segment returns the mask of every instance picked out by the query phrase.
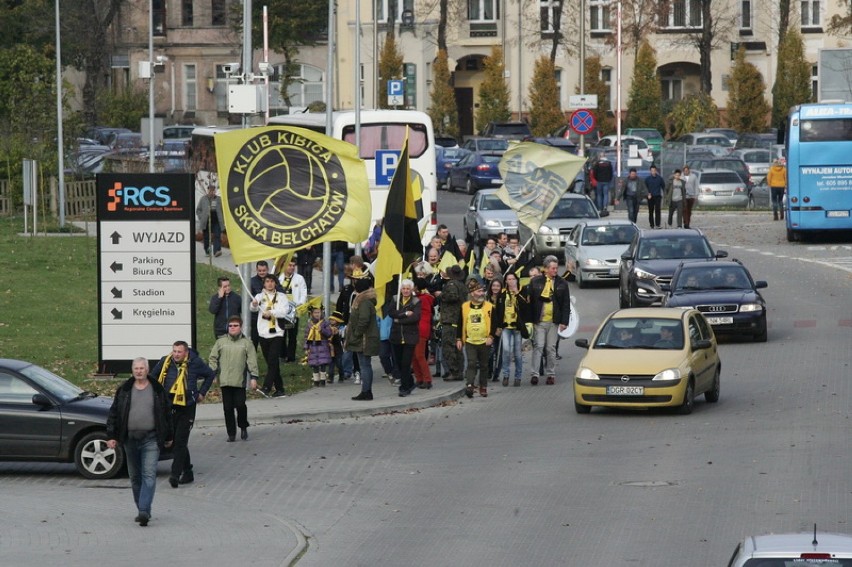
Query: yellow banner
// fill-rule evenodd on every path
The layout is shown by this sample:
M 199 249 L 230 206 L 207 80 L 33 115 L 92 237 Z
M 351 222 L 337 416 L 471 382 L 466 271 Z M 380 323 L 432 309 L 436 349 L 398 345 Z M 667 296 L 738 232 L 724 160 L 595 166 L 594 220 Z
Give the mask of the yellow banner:
M 364 162 L 360 160 L 355 146 L 306 129 L 279 126 L 262 128 L 252 128 L 216 134 L 214 139 L 225 223 L 232 254 L 236 264 L 280 256 L 284 251 L 301 249 L 324 241 L 360 242 L 368 237 L 372 208 L 369 187 Z
M 519 221 L 536 232 L 547 218 L 561 197 L 582 168 L 585 159 L 553 147 L 531 142 L 512 143 L 497 165 L 503 180 L 503 185 L 495 194 L 518 214 Z

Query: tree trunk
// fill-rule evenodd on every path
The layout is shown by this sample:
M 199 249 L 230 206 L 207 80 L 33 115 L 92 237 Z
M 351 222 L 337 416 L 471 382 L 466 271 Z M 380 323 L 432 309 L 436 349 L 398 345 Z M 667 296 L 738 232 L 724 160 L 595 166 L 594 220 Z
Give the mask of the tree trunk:
M 439 7 L 439 19 L 437 41 L 439 51 L 447 51 L 447 41 L 446 34 L 448 18 L 448 0 L 440 0 Z
M 790 0 L 779 0 L 779 16 L 778 39 L 779 46 L 789 26 L 790 10 Z
M 712 75 L 711 60 L 713 41 L 713 16 L 710 0 L 704 0 L 702 3 L 702 21 L 703 25 L 699 44 L 700 66 L 700 75 L 701 91 L 710 96 L 712 92 Z
M 553 23 L 552 21 L 553 34 L 550 55 L 550 60 L 554 65 L 561 36 L 561 19 L 564 6 L 564 2 L 559 2 L 558 9 L 553 11 Z

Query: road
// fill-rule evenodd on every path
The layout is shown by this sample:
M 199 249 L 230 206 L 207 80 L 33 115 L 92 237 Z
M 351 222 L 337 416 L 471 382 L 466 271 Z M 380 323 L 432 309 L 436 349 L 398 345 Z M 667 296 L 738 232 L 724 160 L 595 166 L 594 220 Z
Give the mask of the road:
M 737 541 L 747 534 L 813 529 L 851 533 L 852 488 L 849 426 L 852 403 L 852 281 L 849 243 L 787 244 L 782 226 L 765 214 L 697 214 L 692 224 L 705 229 L 713 242 L 747 264 L 755 278 L 768 280 L 769 340 L 765 345 L 733 340 L 721 343 L 722 385 L 719 404 L 698 403 L 692 416 L 679 416 L 666 412 L 596 411 L 584 416 L 573 412 L 570 380 L 583 351 L 563 342 L 556 386 L 492 387 L 488 399 L 476 398 L 416 412 L 339 421 L 254 427 L 250 443 L 224 443 L 224 433 L 214 428 L 195 431 L 191 442 L 197 481 L 174 492 L 162 482 L 154 505 L 165 525 L 144 535 L 166 532 L 145 563 L 180 558 L 184 565 L 217 565 L 216 546 L 244 545 L 246 561 L 254 565 L 280 565 L 293 528 L 307 537 L 308 547 L 298 566 L 357 565 L 609 566 L 702 567 L 726 564 Z M 5 511 L 29 494 L 40 498 L 54 490 L 80 490 L 92 498 L 107 498 L 127 507 L 126 479 L 94 485 L 52 465 L 1 465 L 0 503 Z M 607 313 L 617 308 L 617 291 L 610 287 L 579 290 L 571 283 L 583 319 L 578 337 L 586 336 Z M 441 217 L 456 234 L 461 234 L 461 212 L 470 197 L 441 194 Z M 172 533 L 198 521 L 210 521 L 210 537 L 181 550 Z M 117 510 L 108 507 L 106 513 L 122 519 Z

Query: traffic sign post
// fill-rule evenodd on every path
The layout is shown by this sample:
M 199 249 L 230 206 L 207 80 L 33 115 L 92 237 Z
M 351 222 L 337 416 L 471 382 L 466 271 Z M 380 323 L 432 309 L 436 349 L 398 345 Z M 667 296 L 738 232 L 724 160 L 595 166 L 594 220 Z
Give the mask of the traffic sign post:
M 387 85 L 388 105 L 396 107 L 397 106 L 404 106 L 404 80 L 388 80 Z
M 196 345 L 195 305 L 194 180 L 192 174 L 142 174 L 130 175 L 102 174 L 97 177 L 98 212 L 99 334 L 99 373 L 111 374 L 130 371 L 132 359 L 141 356 L 153 361 L 168 353 L 175 341 L 184 340 L 192 346 Z

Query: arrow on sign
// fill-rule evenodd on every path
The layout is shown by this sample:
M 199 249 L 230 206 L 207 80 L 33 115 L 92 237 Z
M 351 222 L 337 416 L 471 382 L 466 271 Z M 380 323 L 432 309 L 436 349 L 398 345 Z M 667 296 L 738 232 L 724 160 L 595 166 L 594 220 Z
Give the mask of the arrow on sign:
M 116 231 L 111 234 L 110 237 L 113 245 L 119 244 L 120 240 L 123 237 Z
M 120 311 L 116 308 L 111 309 L 111 313 L 116 320 L 121 320 L 122 318 L 122 311 Z
M 118 271 L 122 271 L 123 269 L 123 264 L 122 264 L 115 261 L 110 265 L 110 267 L 114 273 Z
M 115 287 L 111 288 L 111 292 L 113 295 L 114 299 L 121 298 L 122 298 L 122 290 L 120 290 Z

